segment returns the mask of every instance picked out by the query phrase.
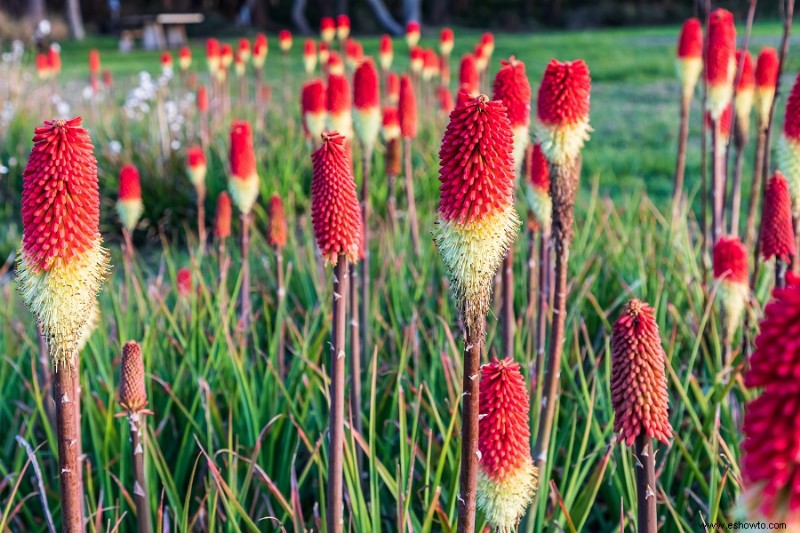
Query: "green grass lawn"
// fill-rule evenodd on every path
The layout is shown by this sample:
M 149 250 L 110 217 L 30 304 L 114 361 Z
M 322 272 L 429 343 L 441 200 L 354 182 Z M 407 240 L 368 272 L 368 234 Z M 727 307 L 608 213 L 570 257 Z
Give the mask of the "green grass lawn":
M 172 531 L 265 531 L 319 529 L 325 515 L 331 274 L 318 268 L 309 214 L 310 152 L 298 124 L 301 39 L 295 36 L 287 104 L 283 105 L 278 40 L 271 36 L 266 78 L 274 90 L 264 130 L 255 136 L 261 187 L 251 259 L 256 316 L 246 351 L 235 338 L 237 301 L 240 258 L 235 240 L 228 243 L 233 265 L 227 285 L 219 285 L 220 262 L 214 247 L 202 258 L 196 252 L 194 195 L 184 170 L 186 145 L 195 141 L 195 116 L 190 103 L 174 136 L 181 147 L 162 158 L 157 113 L 127 119 L 121 105 L 140 71 L 160 71 L 158 52 L 117 53 L 115 39 L 101 37 L 64 45 L 60 93 L 92 133 L 98 159 L 102 198 L 102 231 L 113 256 L 114 271 L 100 298 L 102 318 L 82 355 L 83 445 L 87 457 L 86 498 L 91 530 L 135 530 L 127 421 L 115 417 L 120 347 L 131 338 L 143 343 L 152 411 L 146 441 L 149 502 L 160 524 L 168 521 Z M 622 531 L 634 531 L 636 492 L 632 451 L 615 442 L 610 390 L 610 329 L 626 300 L 636 296 L 654 305 L 665 349 L 674 439 L 669 446 L 658 445 L 660 531 L 701 531 L 703 521 L 734 519 L 740 488 L 741 405 L 753 395 L 722 359 L 718 311 L 702 284 L 704 265 L 694 214 L 687 211 L 672 224 L 668 215 L 678 124 L 678 86 L 674 71 L 675 26 L 660 28 L 497 35 L 493 64 L 513 54 L 526 63 L 534 92 L 548 59 L 585 59 L 592 71 L 592 136 L 583 153 L 582 193 L 578 198 L 560 404 L 546 472 L 541 473 L 540 496 L 521 524 L 520 531 Z M 374 342 L 362 360 L 362 436 L 346 431 L 345 517 L 350 531 L 454 531 L 460 457 L 459 412 L 462 343 L 444 269 L 429 237 L 438 203 L 438 147 L 447 117 L 422 109 L 422 130 L 414 148 L 414 178 L 423 242 L 422 256 L 414 258 L 404 217 L 393 231 L 386 224 L 387 187 L 381 150 L 376 157 L 372 186 L 370 326 Z M 9 273 L 0 281 L 0 398 L 0 461 L 0 530 L 43 530 L 43 506 L 28 458 L 15 435 L 35 446 L 47 505 L 59 521 L 57 448 L 34 321 L 15 294 Z M 28 71 L 15 71 L 8 103 L 16 112 L 0 122 L 0 162 L 9 172 L 0 176 L 0 254 L 11 254 L 19 242 L 19 193 L 34 126 L 53 115 L 49 93 Z M 132 273 L 124 273 L 115 203 L 119 166 L 135 162 L 141 173 L 146 215 L 134 235 L 139 251 Z M 515 257 L 516 359 L 533 375 L 536 358 L 527 273 L 528 234 L 519 233 Z M 275 192 L 286 201 L 291 235 L 285 253 L 288 279 L 286 307 L 277 307 L 274 251 L 265 243 L 266 201 Z M 209 152 L 207 213 L 227 182 L 228 117 L 215 128 Z M 83 99 L 89 49 L 96 46 L 116 82 L 111 96 L 97 105 Z M 700 181 L 699 104 L 694 105 L 686 184 L 694 197 Z M 756 24 L 751 49 L 779 45 L 780 25 L 770 22 Z M 181 299 L 174 288 L 177 269 L 191 267 L 197 292 Z M 750 338 L 771 282 L 762 270 L 747 332 Z M 278 375 L 277 326 L 285 323 L 289 348 L 286 376 Z M 480 34 L 457 30 L 454 59 L 470 48 Z M 539 420 L 541 383 L 530 383 L 533 436 Z M 499 320 L 489 313 L 487 346 L 491 354 L 499 347 Z M 194 68 L 206 83 L 204 43 L 193 43 Z M 395 40 L 395 70 L 407 66 L 405 43 Z M 787 91 L 800 62 L 791 55 L 781 91 Z M 255 108 L 234 102 L 233 115 L 255 121 Z M 176 78 L 168 88 L 169 100 L 186 97 Z M 377 38 L 363 39 L 367 55 L 376 52 Z M 746 191 L 752 176 L 748 161 L 745 174 Z M 432 33 L 421 44 L 435 46 Z M 401 186 L 397 205 L 406 206 Z

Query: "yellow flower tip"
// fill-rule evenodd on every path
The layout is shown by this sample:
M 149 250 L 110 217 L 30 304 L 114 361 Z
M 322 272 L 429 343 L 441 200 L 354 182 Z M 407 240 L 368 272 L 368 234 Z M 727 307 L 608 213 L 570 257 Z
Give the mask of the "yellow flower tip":
M 728 105 L 731 101 L 733 94 L 733 86 L 729 83 L 717 85 L 708 85 L 707 94 L 706 108 L 712 119 L 716 120 L 720 118 Z
M 781 135 L 777 148 L 777 161 L 778 167 L 785 176 L 787 180 L 792 201 L 792 210 L 795 217 L 800 216 L 800 139 L 794 139 L 790 138 L 785 135 Z
M 756 86 L 754 93 L 754 104 L 755 110 L 758 120 L 758 125 L 760 129 L 765 129 L 769 121 L 769 116 L 774 98 L 775 94 L 775 87 L 760 87 Z
M 109 267 L 109 256 L 107 250 L 102 247 L 102 239 L 98 235 L 92 247 L 80 255 L 75 255 L 69 263 L 57 263 L 48 270 L 39 269 L 23 249 L 19 255 L 17 272 L 18 290 L 24 302 L 37 319 L 45 334 L 51 363 L 56 368 L 63 366 L 72 366 L 82 337 L 86 334 L 84 329 L 93 316 L 96 298 L 107 275 Z
M 205 180 L 207 172 L 207 164 L 197 164 L 197 165 L 189 167 L 188 172 L 189 178 L 192 184 L 197 191 L 205 190 Z
M 532 459 L 528 457 L 515 471 L 507 473 L 502 480 L 494 480 L 480 469 L 478 473 L 477 506 L 483 513 L 488 523 L 499 531 L 510 531 L 517 525 L 519 520 L 537 493 L 539 480 L 538 470 L 534 465 Z
M 127 231 L 132 232 L 138 223 L 144 211 L 143 203 L 141 198 L 134 199 L 118 200 L 116 204 L 117 213 L 123 226 Z
M 528 125 L 519 125 L 512 128 L 513 134 L 513 145 L 512 156 L 514 160 L 514 165 L 517 176 L 518 174 L 519 176 L 524 160 L 525 153 L 530 141 L 529 134 L 529 129 Z
M 689 57 L 685 58 L 677 58 L 676 65 L 677 75 L 682 85 L 683 94 L 688 97 L 693 94 L 697 83 L 702 72 L 703 62 L 701 57 Z
M 740 283 L 732 281 L 726 279 L 722 279 L 717 290 L 716 298 L 724 312 L 725 329 L 728 340 L 731 340 L 741 320 L 747 300 L 749 296 L 749 286 L 745 283 Z
M 249 214 L 259 194 L 259 176 L 254 173 L 249 176 L 244 178 L 236 176 L 232 176 L 228 181 L 228 189 L 233 202 L 243 214 Z
M 374 107 L 365 109 L 354 109 L 352 118 L 355 134 L 365 148 L 372 150 L 381 130 L 382 122 L 382 114 L 379 107 Z
M 592 130 L 587 117 L 576 121 L 571 124 L 560 125 L 545 123 L 537 118 L 534 125 L 534 135 L 548 161 L 556 165 L 563 165 L 577 157 L 584 145 L 589 139 L 589 135 Z
M 755 91 L 751 88 L 747 89 L 741 89 L 737 92 L 735 100 L 735 110 L 739 128 L 746 127 L 749 123 L 749 119 L 754 103 L 754 95 Z
M 337 132 L 348 139 L 352 139 L 353 135 L 353 121 L 349 108 L 346 112 L 334 113 L 328 113 L 328 130 Z
M 528 185 L 527 190 L 527 200 L 528 206 L 535 218 L 544 233 L 549 233 L 552 220 L 552 201 L 548 191 Z
M 434 241 L 451 278 L 451 291 L 467 327 L 471 329 L 484 318 L 488 309 L 495 273 L 501 264 L 519 229 L 520 221 L 512 204 L 504 209 L 488 215 L 479 220 L 463 224 L 453 220 L 446 220 L 440 217 L 434 228 Z

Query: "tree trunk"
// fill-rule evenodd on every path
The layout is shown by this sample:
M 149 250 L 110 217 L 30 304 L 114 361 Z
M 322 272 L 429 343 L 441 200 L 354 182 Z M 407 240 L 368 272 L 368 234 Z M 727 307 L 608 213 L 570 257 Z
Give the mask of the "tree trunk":
M 366 0 L 366 2 L 373 11 L 379 24 L 389 33 L 395 36 L 403 35 L 404 28 L 397 22 L 394 19 L 382 0 Z
M 405 17 L 406 21 L 412 21 L 421 22 L 421 0 L 403 0 L 403 10 Z
M 36 24 L 40 21 L 45 18 L 45 4 L 44 0 L 28 0 L 28 10 L 27 14 Z
M 79 0 L 66 0 L 66 5 L 67 17 L 71 38 L 80 41 L 85 38 L 85 33 Z
M 304 13 L 307 4 L 307 0 L 294 0 L 291 13 L 292 21 L 299 32 L 305 35 L 310 35 L 313 33 Z

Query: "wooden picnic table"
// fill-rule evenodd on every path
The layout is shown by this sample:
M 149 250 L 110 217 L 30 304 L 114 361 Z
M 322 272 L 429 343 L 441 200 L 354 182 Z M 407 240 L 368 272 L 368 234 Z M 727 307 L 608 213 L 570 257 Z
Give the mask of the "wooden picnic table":
M 204 19 L 204 15 L 200 13 L 163 13 L 152 15 L 139 15 L 124 17 L 121 21 L 122 25 L 127 28 L 121 32 L 120 50 L 126 51 L 133 48 L 133 41 L 136 37 L 140 37 L 142 41 L 142 47 L 147 50 L 156 50 L 184 45 L 187 41 L 186 30 L 186 25 L 202 23 Z

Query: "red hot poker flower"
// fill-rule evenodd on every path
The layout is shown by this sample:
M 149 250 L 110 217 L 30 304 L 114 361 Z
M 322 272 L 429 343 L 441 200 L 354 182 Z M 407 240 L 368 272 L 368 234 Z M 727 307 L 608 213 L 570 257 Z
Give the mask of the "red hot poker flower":
M 612 403 L 615 413 L 614 431 L 619 433 L 619 441 L 631 446 L 639 435 L 643 434 L 667 444 L 672 432 L 668 416 L 668 397 L 665 370 L 665 356 L 653 310 L 647 303 L 634 299 L 629 302 L 613 327 L 611 342 L 612 372 L 611 383 Z
M 350 32 L 350 20 L 348 16 L 343 14 L 337 15 L 336 24 L 336 30 L 337 36 L 339 40 L 344 40 L 349 36 Z
M 481 368 L 479 404 L 480 419 L 478 448 L 481 454 L 479 464 L 477 504 L 486 517 L 488 523 L 500 531 L 509 531 L 515 526 L 535 495 L 538 483 L 538 472 L 531 459 L 529 416 L 529 396 L 519 365 L 509 357 L 501 361 L 494 357 L 491 363 Z
M 178 291 L 178 295 L 185 298 L 192 294 L 193 286 L 192 272 L 187 268 L 185 267 L 178 270 L 176 274 L 176 283 Z
M 541 147 L 538 143 L 534 144 L 530 152 L 529 163 L 529 175 L 531 186 L 528 190 L 527 198 L 530 210 L 534 217 L 536 222 L 545 232 L 549 232 L 552 219 L 552 202 L 549 191 L 550 187 L 550 167 L 541 149 Z
M 328 114 L 329 129 L 338 132 L 349 139 L 352 138 L 351 94 L 347 76 L 331 74 L 328 79 L 326 106 Z
M 406 26 L 406 41 L 409 47 L 417 46 L 420 38 L 420 26 L 419 22 L 415 21 L 409 21 Z
M 143 206 L 139 173 L 135 166 L 131 165 L 125 165 L 120 169 L 118 200 L 116 206 L 117 212 L 124 228 L 128 231 L 133 231 L 138 223 L 143 212 Z
M 229 191 L 234 202 L 243 214 L 249 214 L 258 195 L 259 178 L 257 172 L 252 135 L 249 122 L 245 121 L 234 121 L 231 126 L 229 159 L 230 163 L 231 175 L 229 181 Z
M 327 117 L 326 104 L 326 89 L 322 80 L 316 79 L 306 83 L 302 88 L 301 93 L 301 106 L 303 126 L 307 136 L 316 140 L 324 130 Z
M 403 138 L 408 139 L 415 138 L 417 134 L 417 106 L 412 79 L 407 75 L 402 75 L 400 81 L 400 90 L 399 109 L 400 125 Z
M 214 38 L 209 38 L 206 42 L 206 57 L 209 70 L 212 74 L 212 75 L 216 73 L 220 65 L 220 42 Z
M 737 131 L 745 133 L 749 132 L 750 116 L 753 107 L 755 82 L 754 75 L 754 70 L 752 58 L 749 52 L 745 50 L 736 52 L 737 69 L 740 69 L 740 76 L 735 98 L 735 108 L 737 123 Z
M 187 149 L 188 167 L 188 172 L 190 180 L 198 193 L 205 194 L 205 180 L 207 169 L 206 159 L 202 147 L 198 146 L 192 146 Z
M 292 43 L 292 35 L 290 31 L 286 30 L 281 30 L 278 36 L 279 42 L 279 46 L 282 52 L 286 53 L 291 49 Z
M 352 263 L 358 260 L 362 230 L 361 214 L 345 138 L 336 132 L 324 133 L 322 146 L 312 154 L 313 171 L 311 188 L 312 202 L 312 224 L 319 249 L 326 262 L 335 266 L 338 262 L 338 256 L 343 253 Z
M 787 261 L 796 253 L 792 219 L 791 200 L 787 181 L 780 171 L 776 171 L 770 179 L 765 192 L 764 204 L 760 229 L 760 246 L 762 256 L 766 259 L 777 257 Z
M 768 47 L 764 47 L 759 54 L 756 63 L 755 72 L 754 76 L 756 85 L 754 97 L 754 102 L 759 128 L 763 130 L 767 125 L 777 85 L 779 62 L 776 48 Z
M 317 64 L 317 57 L 316 45 L 313 39 L 306 39 L 304 43 L 304 47 L 303 58 L 304 66 L 306 73 L 310 74 L 314 72 Z
M 742 475 L 744 483 L 744 501 L 751 519 L 785 522 L 791 531 L 800 528 L 800 487 L 796 481 L 800 473 L 800 438 L 798 434 L 800 406 L 800 389 L 796 383 L 800 372 L 800 346 L 797 326 L 800 322 L 800 279 L 790 272 L 787 276 L 787 288 L 774 288 L 772 301 L 766 306 L 750 367 L 743 377 L 748 388 L 764 387 L 762 394 L 746 406 L 743 428 L 745 437 L 743 445 Z
M 721 237 L 714 247 L 713 252 L 713 262 L 714 278 L 720 282 L 717 291 L 717 298 L 724 313 L 724 332 L 727 342 L 732 341 L 744 309 L 749 294 L 748 273 L 748 256 L 747 251 L 739 238 L 735 237 Z
M 214 230 L 214 234 L 217 239 L 225 239 L 231 236 L 231 228 L 232 210 L 230 197 L 227 192 L 222 191 L 217 198 L 215 213 Z
M 444 85 L 437 88 L 437 93 L 440 111 L 449 116 L 450 113 L 453 109 L 455 104 L 454 103 L 452 94 L 448 88 Z
M 267 242 L 274 248 L 282 248 L 286 245 L 288 232 L 283 203 L 279 195 L 275 194 L 269 199 L 268 211 Z
M 383 109 L 382 123 L 383 129 L 383 136 L 386 141 L 397 139 L 401 136 L 399 117 L 399 113 L 396 107 L 389 106 Z
M 514 133 L 514 150 L 513 155 L 516 168 L 521 169 L 522 162 L 528 143 L 529 135 L 531 88 L 525 72 L 525 64 L 512 56 L 506 61 L 501 61 L 502 66 L 496 75 L 493 85 L 493 99 L 501 101 L 506 108 L 508 117 Z
M 202 113 L 206 113 L 209 107 L 208 96 L 207 91 L 204 85 L 199 85 L 196 98 L 198 111 Z
M 99 74 L 101 69 L 101 65 L 99 51 L 96 49 L 91 49 L 89 53 L 89 72 L 94 75 Z
M 440 53 L 444 56 L 449 56 L 452 51 L 454 44 L 454 34 L 451 28 L 446 27 L 441 30 L 440 35 L 440 47 L 439 45 Z
M 541 143 L 543 152 L 549 161 L 554 164 L 563 164 L 577 157 L 591 130 L 589 126 L 589 117 L 591 81 L 588 67 L 584 61 L 562 62 L 552 59 L 544 73 L 537 97 L 537 112 L 536 139 Z
M 400 84 L 400 80 L 398 75 L 393 72 L 389 72 L 386 79 L 386 83 L 387 87 L 386 89 L 387 97 L 389 104 L 394 105 L 399 105 Z
M 479 75 L 475 58 L 472 54 L 464 54 L 461 59 L 459 73 L 459 87 L 464 90 L 471 96 L 476 96 L 479 91 Z
M 388 71 L 391 66 L 393 58 L 393 47 L 391 38 L 388 34 L 381 37 L 379 48 L 379 63 L 382 70 Z
M 708 41 L 705 62 L 705 78 L 708 85 L 707 108 L 711 113 L 713 118 L 718 118 L 731 99 L 733 91 L 732 86 L 736 68 L 735 63 L 736 32 L 732 13 L 723 9 L 716 9 L 710 14 L 708 30 Z
M 163 70 L 171 70 L 173 67 L 173 59 L 171 53 L 167 51 L 163 51 L 161 57 L 161 65 Z
M 689 18 L 683 24 L 678 42 L 677 55 L 678 59 L 695 58 L 702 58 L 703 42 L 702 26 L 699 18 Z
M 184 71 L 188 70 L 191 65 L 192 57 L 191 49 L 187 46 L 180 47 L 179 56 L 179 65 L 180 69 Z
M 356 134 L 363 146 L 371 150 L 375 143 L 381 127 L 381 117 L 378 74 L 371 57 L 360 64 L 355 71 L 353 79 L 354 89 L 354 106 L 353 121 Z
M 787 100 L 786 104 L 783 131 L 778 145 L 777 156 L 778 168 L 782 171 L 788 182 L 793 204 L 793 216 L 800 216 L 800 73 L 795 81 Z
M 139 413 L 147 408 L 147 396 L 145 378 L 145 371 L 141 348 L 137 342 L 133 341 L 128 341 L 123 347 L 120 365 L 120 383 L 118 396 L 120 404 L 124 410 L 130 413 Z
M 320 36 L 323 41 L 327 43 L 332 42 L 336 35 L 336 25 L 334 19 L 330 17 L 322 17 L 320 21 Z

